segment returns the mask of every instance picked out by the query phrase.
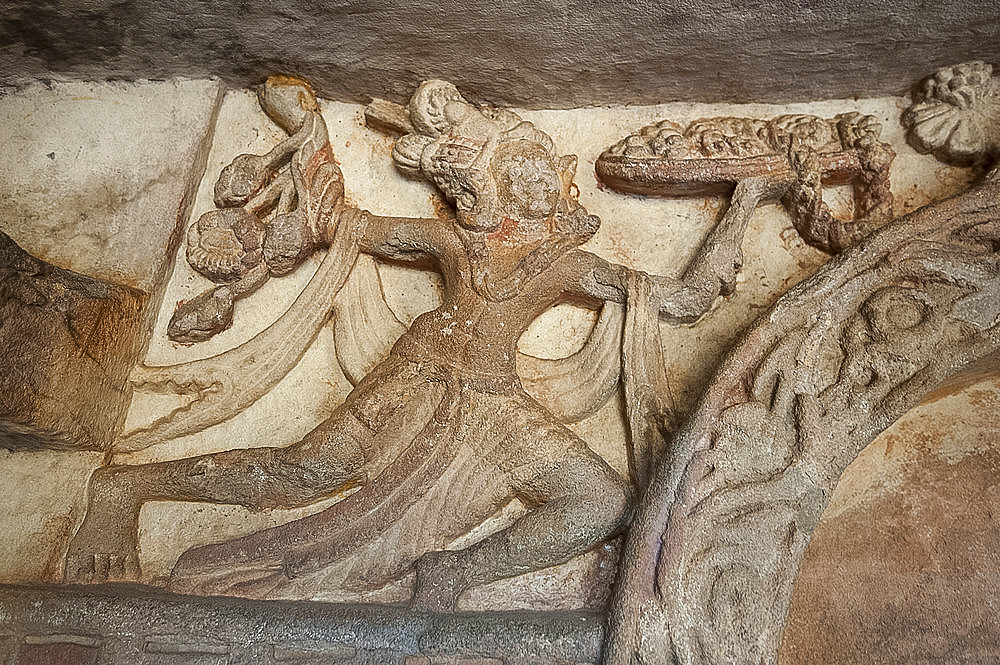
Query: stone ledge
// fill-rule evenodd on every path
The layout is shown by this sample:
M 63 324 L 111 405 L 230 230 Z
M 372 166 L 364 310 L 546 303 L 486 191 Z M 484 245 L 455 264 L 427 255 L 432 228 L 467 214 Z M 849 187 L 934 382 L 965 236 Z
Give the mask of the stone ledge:
M 604 634 L 604 616 L 590 612 L 547 612 L 519 611 L 462 613 L 447 615 L 417 612 L 398 606 L 357 605 L 181 596 L 135 585 L 71 586 L 7 586 L 0 586 L 0 663 L 22 664 L 44 662 L 130 665 L 180 663 L 304 665 L 320 663 L 426 665 L 574 665 L 597 662 Z

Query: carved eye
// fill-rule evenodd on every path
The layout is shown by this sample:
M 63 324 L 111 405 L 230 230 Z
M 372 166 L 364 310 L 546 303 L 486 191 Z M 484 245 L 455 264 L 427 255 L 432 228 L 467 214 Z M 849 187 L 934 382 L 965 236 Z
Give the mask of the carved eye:
M 878 337 L 887 337 L 891 335 L 914 327 L 923 322 L 927 315 L 927 306 L 921 299 L 917 291 L 913 289 L 894 287 L 887 287 L 873 294 L 863 306 L 862 311 L 870 330 Z

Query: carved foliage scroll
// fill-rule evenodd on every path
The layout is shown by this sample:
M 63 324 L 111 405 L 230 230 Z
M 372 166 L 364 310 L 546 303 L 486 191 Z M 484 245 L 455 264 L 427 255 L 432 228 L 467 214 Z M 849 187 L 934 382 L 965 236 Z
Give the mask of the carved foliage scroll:
M 864 446 L 950 373 L 1000 346 L 1000 182 L 996 170 L 967 194 L 916 211 L 873 235 L 785 295 L 748 333 L 725 361 L 693 417 L 673 442 L 672 462 L 659 468 L 643 501 L 625 551 L 622 589 L 612 609 L 613 630 L 605 657 L 611 663 L 719 663 L 775 663 L 797 569 L 812 532 L 843 470 Z

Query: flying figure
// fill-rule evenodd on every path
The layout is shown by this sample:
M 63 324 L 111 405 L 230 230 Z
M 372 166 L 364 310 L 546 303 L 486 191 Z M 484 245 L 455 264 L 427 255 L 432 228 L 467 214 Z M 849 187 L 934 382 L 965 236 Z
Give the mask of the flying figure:
M 416 568 L 415 608 L 450 611 L 465 589 L 565 562 L 622 529 L 630 504 L 631 484 L 524 389 L 515 364 L 518 338 L 538 315 L 562 300 L 626 303 L 638 292 L 658 318 L 691 322 L 709 310 L 719 295 L 731 293 L 742 262 L 740 247 L 748 218 L 760 201 L 782 195 L 787 184 L 755 178 L 737 184 L 732 204 L 680 278 L 649 276 L 612 263 L 580 248 L 599 229 L 600 219 L 588 213 L 573 193 L 576 157 L 558 155 L 550 137 L 512 112 L 469 104 L 450 83 L 433 79 L 420 85 L 405 110 L 408 131 L 394 142 L 393 159 L 400 170 L 433 182 L 454 207 L 454 217 L 425 219 L 380 216 L 345 204 L 343 183 L 313 91 L 305 80 L 272 76 L 259 94 L 263 110 L 287 132 L 289 138 L 265 156 L 242 155 L 223 171 L 215 190 L 218 209 L 204 215 L 189 230 L 187 254 L 190 264 L 218 284 L 177 310 L 168 330 L 173 339 L 197 342 L 223 330 L 231 320 L 234 300 L 247 296 L 272 276 L 289 273 L 314 251 L 340 252 L 350 262 L 348 248 L 380 258 L 433 266 L 443 277 L 442 304 L 418 317 L 329 417 L 297 443 L 258 441 L 251 447 L 150 464 L 110 465 L 97 469 L 90 480 L 87 515 L 67 550 L 66 577 L 73 581 L 136 580 L 139 576 L 136 531 L 141 504 L 158 500 L 236 504 L 255 510 L 306 506 L 356 487 L 352 493 L 320 513 L 244 537 L 187 551 L 173 568 L 168 590 L 268 598 L 321 582 L 351 589 L 377 589 Z M 517 497 L 529 510 L 509 526 L 461 550 L 443 548 Z

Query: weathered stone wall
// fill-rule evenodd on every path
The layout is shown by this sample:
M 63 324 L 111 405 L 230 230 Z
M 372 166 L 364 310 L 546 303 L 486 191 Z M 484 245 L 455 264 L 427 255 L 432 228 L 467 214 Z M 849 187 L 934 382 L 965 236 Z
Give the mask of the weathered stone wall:
M 323 97 L 361 102 L 369 95 L 402 100 L 420 80 L 436 76 L 451 80 L 470 96 L 501 104 L 545 108 L 611 103 L 650 103 L 677 100 L 720 101 L 781 101 L 898 94 L 935 67 L 971 59 L 990 59 L 1000 44 L 1000 5 L 973 0 L 939 3 L 816 1 L 760 3 L 701 0 L 683 3 L 564 0 L 533 3 L 499 3 L 488 0 L 425 2 L 378 0 L 361 4 L 307 0 L 231 3 L 83 0 L 59 3 L 10 0 L 0 18 L 0 80 L 70 76 L 96 79 L 215 75 L 239 87 L 260 82 L 269 74 L 293 72 L 312 79 Z
M 29 255 L 0 230 L 0 310 L 5 324 L 0 328 L 0 441 L 14 449 L 48 446 L 109 450 L 125 419 L 132 393 L 127 376 L 140 357 L 140 341 L 144 338 L 142 313 L 148 299 L 142 292 L 52 266 Z
M 995 661 L 1000 650 L 995 603 L 1000 594 L 1000 532 L 996 511 L 1000 501 L 1000 445 L 998 362 L 996 358 L 942 386 L 872 443 L 845 472 L 804 556 L 786 627 L 780 662 L 786 665 L 812 665 L 874 661 L 882 663 L 983 663 Z

